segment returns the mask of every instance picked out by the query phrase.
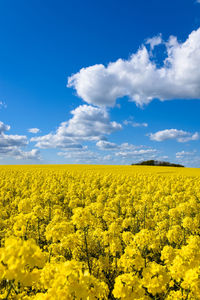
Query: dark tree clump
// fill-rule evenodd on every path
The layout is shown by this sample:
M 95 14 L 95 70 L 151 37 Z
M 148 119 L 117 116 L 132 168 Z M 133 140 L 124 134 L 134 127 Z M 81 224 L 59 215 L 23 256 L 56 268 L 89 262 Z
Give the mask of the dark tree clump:
M 164 161 L 148 160 L 146 161 L 144 161 L 137 163 L 131 165 L 139 165 L 154 166 L 163 166 L 178 167 L 184 167 L 183 165 L 179 164 L 172 163 Z

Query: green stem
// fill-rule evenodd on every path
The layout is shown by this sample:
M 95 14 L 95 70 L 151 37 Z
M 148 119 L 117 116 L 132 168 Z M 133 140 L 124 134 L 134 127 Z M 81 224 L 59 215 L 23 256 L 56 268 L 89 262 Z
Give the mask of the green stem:
M 26 228 L 24 238 L 24 240 L 27 240 L 28 239 L 27 236 L 28 229 L 29 219 L 26 224 Z
M 50 264 L 51 259 L 52 249 L 50 249 L 48 261 Z
M 39 217 L 38 219 L 37 225 L 38 237 L 38 244 L 40 247 L 40 236 L 39 223 Z
M 144 230 L 146 226 L 146 206 L 145 204 L 144 211 Z
M 84 229 L 84 234 L 85 246 L 86 250 L 87 260 L 89 271 L 90 275 L 91 273 L 91 268 L 89 256 L 88 246 L 86 234 L 86 232 Z
M 51 220 L 51 203 L 50 198 L 48 202 L 49 204 L 49 223 Z
M 11 283 L 7 294 L 5 300 L 7 300 L 10 294 L 13 287 Z

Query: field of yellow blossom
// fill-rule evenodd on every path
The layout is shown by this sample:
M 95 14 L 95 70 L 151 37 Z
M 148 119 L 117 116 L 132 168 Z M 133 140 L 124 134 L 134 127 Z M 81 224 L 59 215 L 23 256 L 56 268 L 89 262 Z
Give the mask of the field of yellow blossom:
M 132 166 L 94 166 L 68 165 L 51 166 L 0 166 L 0 299 L 65 300 L 89 300 L 106 299 L 139 300 L 152 299 L 181 300 L 200 299 L 200 170 L 183 168 Z

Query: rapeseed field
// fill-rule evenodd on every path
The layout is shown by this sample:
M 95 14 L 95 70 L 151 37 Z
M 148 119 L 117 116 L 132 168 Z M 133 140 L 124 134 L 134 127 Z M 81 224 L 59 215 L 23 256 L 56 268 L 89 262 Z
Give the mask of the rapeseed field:
M 196 169 L 163 167 L 129 166 L 116 166 L 68 165 L 51 166 L 0 166 L 0 299 L 48 300 L 53 299 L 67 300 L 120 299 L 126 300 L 139 299 L 160 299 L 173 300 L 200 299 L 200 170 Z

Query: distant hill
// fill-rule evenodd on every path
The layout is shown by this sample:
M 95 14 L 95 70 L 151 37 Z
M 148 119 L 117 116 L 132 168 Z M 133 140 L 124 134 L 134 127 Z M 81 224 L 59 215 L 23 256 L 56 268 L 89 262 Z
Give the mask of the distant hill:
M 177 167 L 184 167 L 184 166 L 180 164 L 176 164 L 164 161 L 150 160 L 146 160 L 148 161 L 144 161 L 134 164 L 131 165 L 140 165 L 155 166 L 162 166 Z

